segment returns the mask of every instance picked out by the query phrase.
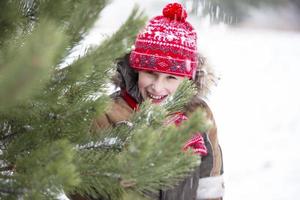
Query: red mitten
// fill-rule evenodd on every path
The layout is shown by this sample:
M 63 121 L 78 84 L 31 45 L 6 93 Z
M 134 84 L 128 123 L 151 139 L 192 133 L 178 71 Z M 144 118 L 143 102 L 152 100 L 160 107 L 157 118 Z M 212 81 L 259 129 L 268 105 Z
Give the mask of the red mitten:
M 185 151 L 189 148 L 193 148 L 193 149 L 195 153 L 200 155 L 202 156 L 206 156 L 208 154 L 203 137 L 202 137 L 201 133 L 198 133 L 196 134 L 190 139 L 186 142 L 183 148 L 184 152 Z
M 190 139 L 186 142 L 183 148 L 184 152 L 185 151 L 189 148 L 192 148 L 195 153 L 201 155 L 201 156 L 205 156 L 208 154 L 207 151 L 204 140 L 201 133 L 198 132 Z M 188 118 L 184 113 L 180 112 L 179 112 L 177 113 L 176 113 L 170 117 L 165 121 L 165 125 L 168 125 L 173 123 L 177 126 L 181 126 L 180 125 L 183 121 L 188 120 Z

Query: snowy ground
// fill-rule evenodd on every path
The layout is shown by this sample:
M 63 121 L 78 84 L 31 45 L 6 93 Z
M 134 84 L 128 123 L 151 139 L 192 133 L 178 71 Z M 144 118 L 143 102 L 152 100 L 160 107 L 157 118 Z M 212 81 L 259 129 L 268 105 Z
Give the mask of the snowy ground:
M 300 139 L 300 94 L 298 88 L 300 84 L 299 74 L 300 70 L 298 62 L 300 53 L 300 33 L 244 29 L 232 29 L 222 25 L 211 27 L 205 20 L 195 19 L 189 19 L 197 29 L 199 41 L 199 48 L 214 66 L 221 79 L 210 97 L 210 104 L 214 112 L 218 127 L 220 141 L 224 155 L 226 189 L 225 200 L 271 199 L 276 200 L 296 199 L 300 185 L 300 145 L 297 144 Z M 145 8 L 149 16 L 160 14 L 162 7 L 166 1 L 137 0 L 133 1 L 116 0 L 105 9 L 100 20 L 86 41 L 85 45 L 95 44 L 99 43 L 105 34 L 109 34 L 121 25 L 133 6 L 134 2 L 138 2 L 141 6 Z

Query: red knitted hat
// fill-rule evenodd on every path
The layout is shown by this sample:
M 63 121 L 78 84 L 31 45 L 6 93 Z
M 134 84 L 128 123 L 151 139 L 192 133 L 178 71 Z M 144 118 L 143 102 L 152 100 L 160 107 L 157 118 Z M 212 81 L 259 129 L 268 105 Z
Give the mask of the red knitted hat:
M 157 16 L 151 19 L 147 25 L 137 36 L 135 43 L 135 49 L 131 52 L 130 59 L 130 66 L 137 70 L 147 70 L 154 71 L 193 78 L 195 72 L 198 64 L 197 53 L 197 34 L 191 24 L 186 21 L 187 13 L 181 4 L 177 3 L 167 4 L 163 11 L 163 16 Z

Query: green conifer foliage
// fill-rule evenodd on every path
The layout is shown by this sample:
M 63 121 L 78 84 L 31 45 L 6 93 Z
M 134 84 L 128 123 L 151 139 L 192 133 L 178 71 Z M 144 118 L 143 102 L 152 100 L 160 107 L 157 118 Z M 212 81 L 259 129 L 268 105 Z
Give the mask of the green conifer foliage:
M 73 0 L 56 1 L 44 0 L 29 0 L 11 1 L 0 1 L 0 168 L 0 199 L 57 199 L 61 193 L 78 193 L 85 196 L 119 199 L 142 198 L 143 194 L 173 185 L 199 163 L 199 157 L 181 151 L 182 146 L 195 130 L 205 130 L 207 127 L 201 111 L 178 129 L 171 126 L 163 126 L 163 120 L 171 111 L 179 109 L 193 93 L 193 87 L 186 81 L 174 97 L 175 101 L 171 101 L 162 107 L 157 107 L 145 102 L 140 111 L 135 113 L 131 122 L 117 127 L 99 131 L 99 134 L 90 134 L 90 125 L 93 118 L 103 113 L 109 100 L 105 93 L 111 72 L 114 68 L 114 60 L 124 54 L 133 43 L 135 36 L 145 21 L 144 15 L 135 7 L 126 22 L 112 35 L 95 48 L 89 49 L 84 56 L 79 57 L 63 69 L 61 65 L 72 50 L 83 38 L 92 27 L 99 14 L 107 4 L 108 0 L 87 0 L 83 1 Z

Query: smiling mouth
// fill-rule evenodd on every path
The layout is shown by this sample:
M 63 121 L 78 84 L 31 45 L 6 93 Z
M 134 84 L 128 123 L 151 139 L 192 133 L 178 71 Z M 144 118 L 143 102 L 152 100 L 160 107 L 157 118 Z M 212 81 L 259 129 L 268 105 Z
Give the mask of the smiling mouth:
M 148 97 L 153 101 L 151 102 L 158 103 L 164 100 L 168 95 L 154 95 L 148 92 L 146 92 Z

